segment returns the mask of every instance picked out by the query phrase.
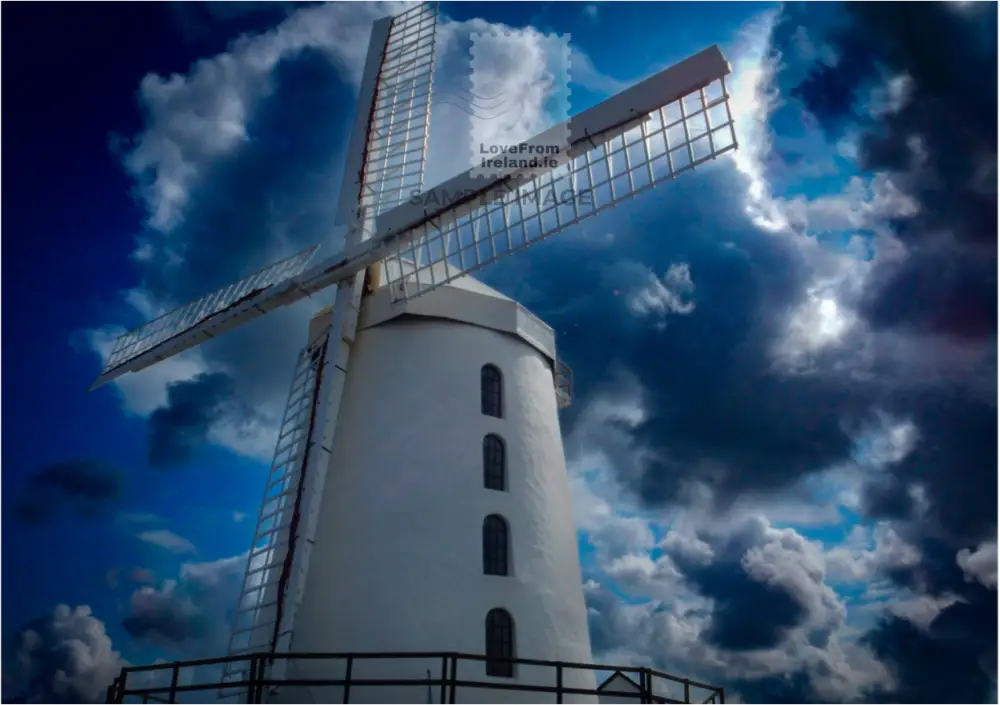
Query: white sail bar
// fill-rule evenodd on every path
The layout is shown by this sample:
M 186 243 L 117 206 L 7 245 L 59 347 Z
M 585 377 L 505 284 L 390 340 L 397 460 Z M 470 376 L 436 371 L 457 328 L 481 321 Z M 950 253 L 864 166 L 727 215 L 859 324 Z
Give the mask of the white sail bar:
M 94 389 L 126 372 L 141 369 L 196 345 L 204 340 L 250 320 L 266 312 L 255 307 L 252 302 L 260 298 L 261 293 L 274 290 L 279 285 L 290 281 L 304 270 L 320 246 L 316 245 L 268 266 L 248 276 L 167 313 L 141 326 L 118 337 L 101 374 L 90 389 Z M 137 360 L 142 360 L 144 364 L 136 365 Z

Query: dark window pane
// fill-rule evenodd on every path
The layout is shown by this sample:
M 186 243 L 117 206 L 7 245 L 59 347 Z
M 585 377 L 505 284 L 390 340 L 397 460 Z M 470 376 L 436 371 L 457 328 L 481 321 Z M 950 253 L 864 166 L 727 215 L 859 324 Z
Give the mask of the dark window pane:
M 482 367 L 481 375 L 481 396 L 482 414 L 502 418 L 502 377 L 500 371 L 496 366 L 489 364 Z
M 509 613 L 505 610 L 497 608 L 490 611 L 487 616 L 486 623 L 486 672 L 488 676 L 503 677 L 513 677 L 514 664 L 510 662 L 494 660 L 504 658 L 515 658 L 514 647 L 513 622 Z
M 499 437 L 492 433 L 484 437 L 483 446 L 484 483 L 486 489 L 505 491 L 505 450 L 503 442 Z
M 508 575 L 508 529 L 506 521 L 498 515 L 490 515 L 483 522 L 483 566 L 484 574 L 503 576 Z

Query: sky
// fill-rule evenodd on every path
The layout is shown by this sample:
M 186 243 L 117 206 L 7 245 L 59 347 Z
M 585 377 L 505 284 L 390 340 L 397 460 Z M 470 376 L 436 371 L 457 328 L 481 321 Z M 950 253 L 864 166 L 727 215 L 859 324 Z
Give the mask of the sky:
M 986 3 L 447 3 L 442 3 L 426 186 L 462 169 L 468 154 L 451 136 L 483 127 L 456 103 L 487 73 L 526 100 L 508 135 L 523 138 L 715 42 L 726 53 L 740 150 L 484 270 L 482 280 L 523 303 L 556 330 L 559 354 L 574 370 L 574 403 L 562 416 L 594 655 L 600 662 L 650 666 L 726 687 L 729 700 L 751 702 L 983 702 L 997 698 L 997 305 L 997 5 Z M 3 397 L 11 415 L 3 434 L 3 694 L 12 701 L 98 702 L 120 666 L 222 654 L 295 354 L 314 308 L 303 302 L 145 371 L 88 393 L 115 334 L 315 242 L 335 251 L 333 210 L 371 22 L 406 5 L 238 3 L 9 4 L 5 42 L 8 107 L 3 202 L 9 255 L 4 280 L 9 341 Z M 486 37 L 503 37 L 494 54 L 475 53 Z

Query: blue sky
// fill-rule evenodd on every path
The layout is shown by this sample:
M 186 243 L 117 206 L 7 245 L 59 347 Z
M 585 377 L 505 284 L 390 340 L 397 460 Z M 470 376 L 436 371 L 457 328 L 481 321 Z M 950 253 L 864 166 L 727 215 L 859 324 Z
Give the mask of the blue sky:
M 468 81 L 470 37 L 503 32 L 513 51 L 545 51 L 536 33 L 559 35 L 570 62 L 572 112 L 715 42 L 729 58 L 740 151 L 492 267 L 482 278 L 525 304 L 557 330 L 560 355 L 575 369 L 574 405 L 563 418 L 596 658 L 653 666 L 726 686 L 747 701 L 981 699 L 996 695 L 996 76 L 973 80 L 960 67 L 971 61 L 988 74 L 996 65 L 995 5 L 947 3 L 889 8 L 753 3 L 443 3 L 437 92 Z M 112 4 L 99 9 L 11 7 L 6 38 L 12 52 L 33 56 L 31 70 L 8 71 L 7 308 L 10 340 L 7 359 L 3 566 L 9 574 L 3 604 L 4 692 L 88 700 L 120 665 L 220 653 L 273 442 L 275 425 L 310 309 L 305 304 L 147 371 L 87 394 L 111 334 L 317 241 L 329 245 L 332 213 L 369 25 L 393 5 Z M 462 165 L 450 134 L 463 116 L 442 106 L 433 113 L 428 181 L 440 181 Z M 52 676 L 69 635 L 83 640 L 93 658 L 69 664 L 73 691 L 53 691 Z M 514 62 L 500 69 L 513 87 L 538 80 L 537 70 Z M 922 659 L 928 659 L 963 684 L 941 689 Z M 42 647 L 25 652 L 24 628 L 42 635 Z M 541 103 L 530 117 L 541 127 L 554 119 Z M 932 43 L 949 59 L 927 59 Z

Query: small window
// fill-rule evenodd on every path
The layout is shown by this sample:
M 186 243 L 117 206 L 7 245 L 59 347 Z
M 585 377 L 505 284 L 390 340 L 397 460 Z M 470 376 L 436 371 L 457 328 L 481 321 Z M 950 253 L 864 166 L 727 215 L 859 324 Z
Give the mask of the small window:
M 501 661 L 497 659 L 515 658 L 514 649 L 514 628 L 513 621 L 509 613 L 505 609 L 495 608 L 488 613 L 486 620 L 486 672 L 488 676 L 512 678 L 514 674 L 514 663 L 507 661 Z
M 483 566 L 484 574 L 503 576 L 508 575 L 509 537 L 508 525 L 503 517 L 494 514 L 486 517 L 483 524 Z
M 505 448 L 502 439 L 494 433 L 484 436 L 483 446 L 484 487 L 488 489 L 502 491 L 506 490 L 505 463 Z
M 482 414 L 502 419 L 503 402 L 502 385 L 502 376 L 500 370 L 495 365 L 487 364 L 482 367 L 481 374 L 481 398 Z

